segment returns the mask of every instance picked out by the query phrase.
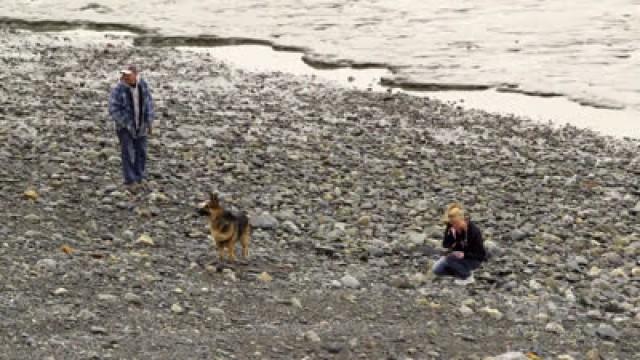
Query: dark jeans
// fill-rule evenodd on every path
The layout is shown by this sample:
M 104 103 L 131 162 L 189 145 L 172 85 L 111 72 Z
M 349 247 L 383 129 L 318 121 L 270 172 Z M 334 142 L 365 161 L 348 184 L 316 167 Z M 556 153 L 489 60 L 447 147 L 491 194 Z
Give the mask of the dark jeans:
M 147 137 L 142 137 L 134 138 L 127 129 L 121 129 L 116 132 L 120 141 L 121 151 L 122 169 L 124 181 L 125 184 L 130 184 L 142 181 L 145 176 L 145 167 L 147 152 Z
M 444 256 L 434 264 L 433 269 L 434 274 L 441 276 L 453 276 L 464 279 L 468 278 L 471 274 L 472 271 L 476 269 L 480 266 L 481 262 L 477 260 L 463 259 L 458 259 L 452 256 Z

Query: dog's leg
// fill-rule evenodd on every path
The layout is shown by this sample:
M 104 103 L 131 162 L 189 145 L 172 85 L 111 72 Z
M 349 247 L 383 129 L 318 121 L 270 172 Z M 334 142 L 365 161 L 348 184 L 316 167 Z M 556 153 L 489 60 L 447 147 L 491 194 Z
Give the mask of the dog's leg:
M 235 253 L 235 241 L 232 239 L 228 241 L 228 245 L 227 246 L 229 254 L 230 260 L 232 262 L 236 260 Z
M 244 259 L 247 259 L 249 254 L 249 245 L 250 235 L 251 231 L 250 226 L 247 226 L 241 236 L 242 255 Z
M 224 251 L 225 249 L 222 243 L 216 243 L 217 252 L 219 260 L 223 262 L 225 261 L 225 256 Z

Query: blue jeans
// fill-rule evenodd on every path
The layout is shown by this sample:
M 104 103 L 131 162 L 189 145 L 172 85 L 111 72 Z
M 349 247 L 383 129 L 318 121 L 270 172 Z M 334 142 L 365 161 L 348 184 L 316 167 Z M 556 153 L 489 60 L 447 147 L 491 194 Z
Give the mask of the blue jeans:
M 433 266 L 433 271 L 435 275 L 442 276 L 453 276 L 464 279 L 468 278 L 471 274 L 472 271 L 476 269 L 480 266 L 481 262 L 477 260 L 463 259 L 458 259 L 452 256 L 442 256 Z
M 147 137 L 142 137 L 134 138 L 127 129 L 118 129 L 117 134 L 120 142 L 121 150 L 122 169 L 124 181 L 125 184 L 130 184 L 142 181 L 145 176 L 145 167 L 147 152 Z

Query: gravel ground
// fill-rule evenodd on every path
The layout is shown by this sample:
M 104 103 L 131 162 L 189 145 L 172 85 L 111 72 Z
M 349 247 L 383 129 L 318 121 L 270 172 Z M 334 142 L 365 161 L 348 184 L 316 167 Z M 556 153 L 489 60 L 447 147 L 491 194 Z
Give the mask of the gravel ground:
M 479 359 L 495 356 L 499 359 L 559 359 L 631 359 L 640 358 L 640 226 L 639 143 L 603 137 L 588 131 L 568 127 L 557 129 L 511 117 L 464 110 L 450 104 L 399 94 L 373 93 L 336 88 L 313 79 L 277 73 L 246 73 L 205 55 L 170 48 L 134 47 L 126 36 L 33 33 L 0 28 L 0 234 L 0 352 L 5 359 Z M 118 66 L 130 62 L 139 63 L 155 93 L 157 128 L 150 140 L 149 189 L 132 195 L 121 186 L 117 141 L 106 110 L 109 90 L 116 82 Z M 434 279 L 428 268 L 437 259 L 443 227 L 437 222 L 447 202 L 462 201 L 483 231 L 493 258 L 476 273 L 476 283 L 461 288 L 448 279 Z M 197 215 L 196 206 L 211 191 L 219 191 L 229 206 L 248 211 L 256 226 L 248 262 L 219 264 L 209 240 L 206 219 Z

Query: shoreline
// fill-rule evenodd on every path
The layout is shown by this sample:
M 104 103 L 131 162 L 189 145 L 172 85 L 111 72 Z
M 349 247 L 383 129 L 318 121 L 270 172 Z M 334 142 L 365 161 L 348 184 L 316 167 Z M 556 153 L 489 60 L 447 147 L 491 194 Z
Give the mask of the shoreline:
M 169 48 L 132 48 L 125 39 L 104 34 L 79 37 L 0 30 L 0 63 L 5 70 L 0 89 L 0 199 L 11 206 L 1 207 L 0 246 L 0 304 L 5 305 L 5 325 L 0 333 L 0 352 L 11 358 L 122 358 L 137 354 L 155 358 L 375 358 L 382 354 L 400 359 L 450 359 L 473 354 L 482 359 L 510 351 L 534 352 L 545 358 L 581 358 L 593 353 L 608 358 L 632 358 L 640 356 L 639 337 L 640 203 L 638 142 L 608 137 L 570 126 L 557 128 L 512 116 L 497 115 L 401 93 L 369 92 L 338 87 L 317 78 L 248 71 L 231 66 L 212 55 Z M 154 93 L 158 125 L 149 141 L 149 191 L 130 197 L 120 186 L 118 146 L 106 109 L 109 90 L 117 80 L 117 68 L 132 61 L 139 64 Z M 464 288 L 432 276 L 429 269 L 438 256 L 443 229 L 438 222 L 443 208 L 454 199 L 463 203 L 481 229 L 493 258 L 475 273 L 476 282 Z M 218 263 L 210 243 L 205 219 L 196 215 L 196 207 L 210 190 L 222 193 L 226 202 L 263 221 L 253 234 L 250 261 L 232 266 Z M 27 189 L 38 193 L 35 201 L 24 197 Z
M 502 92 L 494 89 L 466 90 L 457 90 L 453 89 L 436 91 L 398 89 L 392 84 L 388 86 L 382 85 L 380 80 L 392 74 L 386 70 L 377 69 L 329 68 L 321 69 L 315 68 L 304 62 L 304 55 L 294 52 L 280 52 L 263 45 L 229 45 L 231 46 L 207 47 L 181 46 L 177 48 L 198 52 L 207 52 L 226 62 L 250 71 L 291 73 L 298 76 L 309 76 L 321 78 L 345 88 L 392 93 L 400 92 L 427 99 L 431 98 L 468 109 L 480 110 L 507 116 L 513 115 L 540 123 L 551 123 L 556 127 L 562 127 L 566 124 L 596 131 L 605 136 L 640 140 L 640 128 L 637 124 L 640 114 L 630 110 L 600 109 L 581 105 L 562 96 L 551 97 L 537 96 L 529 96 L 517 93 Z
M 561 126 L 567 124 L 593 129 L 607 135 L 640 139 L 640 128 L 636 124 L 640 116 L 638 111 L 577 97 L 551 91 L 521 89 L 516 85 L 483 84 L 427 83 L 416 81 L 398 74 L 400 68 L 389 64 L 351 61 L 340 59 L 328 59 L 303 46 L 283 45 L 271 40 L 245 37 L 189 36 L 175 36 L 159 34 L 157 30 L 145 28 L 141 26 L 96 22 L 85 20 L 31 20 L 6 17 L 0 17 L 0 24 L 6 27 L 42 32 L 93 31 L 101 32 L 126 31 L 133 35 L 131 39 L 137 45 L 160 47 L 193 47 L 214 50 L 224 56 L 227 49 L 232 55 L 237 47 L 244 48 L 246 53 L 244 57 L 236 57 L 235 64 L 245 68 L 253 63 L 247 58 L 256 54 L 267 55 L 267 62 L 271 58 L 277 57 L 281 60 L 287 57 L 286 64 L 279 64 L 272 62 L 270 68 L 264 71 L 278 71 L 292 67 L 297 67 L 297 62 L 302 62 L 307 65 L 306 74 L 313 75 L 331 70 L 349 73 L 347 79 L 363 70 L 377 74 L 376 87 L 386 90 L 397 90 L 423 97 L 432 97 L 445 101 L 455 102 L 468 109 L 478 109 L 508 115 L 514 115 L 544 122 L 550 121 Z M 271 51 L 255 50 L 258 46 Z

